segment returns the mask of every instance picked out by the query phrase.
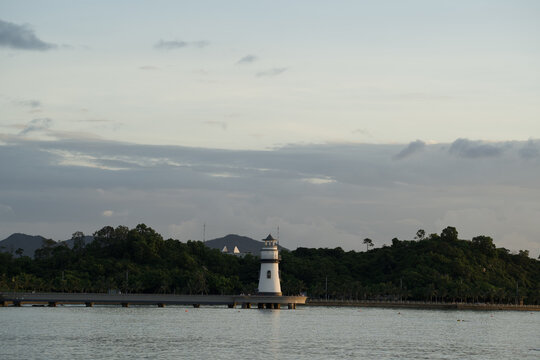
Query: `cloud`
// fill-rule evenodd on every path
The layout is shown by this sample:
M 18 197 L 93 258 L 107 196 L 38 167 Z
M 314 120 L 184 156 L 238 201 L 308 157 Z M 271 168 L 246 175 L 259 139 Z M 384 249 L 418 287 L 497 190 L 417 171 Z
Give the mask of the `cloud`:
M 336 181 L 330 178 L 305 178 L 301 180 L 303 181 L 314 185 L 319 185 L 333 183 Z
M 36 100 L 19 100 L 21 101 L 17 101 L 16 103 L 22 106 L 33 108 L 37 108 L 41 106 L 42 105 L 40 101 Z
M 204 76 L 209 74 L 209 72 L 207 70 L 203 69 L 196 69 L 198 70 L 193 70 L 192 73 L 199 75 L 204 75 Z
M 539 158 L 540 156 L 540 140 L 535 140 L 537 141 L 530 139 L 519 151 L 519 155 L 524 159 L 528 159 Z
M 222 128 L 222 130 L 227 130 L 228 125 L 226 122 L 220 121 L 204 121 L 204 124 L 211 126 L 218 127 Z
M 359 128 L 352 131 L 352 133 L 355 133 L 360 134 L 367 137 L 373 137 L 370 132 L 366 129 Z
M 23 50 L 29 50 L 44 51 L 57 48 L 58 46 L 54 44 L 45 42 L 37 37 L 32 29 L 25 25 L 19 25 L 6 21 L 0 20 L 0 46 Z
M 205 47 L 209 45 L 209 42 L 205 41 L 194 41 L 188 42 L 179 40 L 167 41 L 161 40 L 153 46 L 155 47 L 153 48 L 164 50 L 169 50 L 178 49 L 186 47 L 194 47 L 201 48 Z
M 99 158 L 84 153 L 53 149 L 44 149 L 43 151 L 57 156 L 56 164 L 65 167 L 78 167 L 93 168 L 110 171 L 118 171 L 127 170 L 126 164 L 116 160 L 117 159 Z
M 258 57 L 254 55 L 246 55 L 237 61 L 237 64 L 250 64 L 258 60 Z
M 14 212 L 11 206 L 2 204 L 0 202 L 0 214 L 5 214 Z
M 236 178 L 241 177 L 235 174 L 227 173 L 209 173 L 206 175 L 212 176 L 210 177 L 223 178 Z
M 283 67 L 279 68 L 273 68 L 268 70 L 262 71 L 257 73 L 256 76 L 259 77 L 276 76 L 281 74 L 287 70 L 287 68 Z
M 153 46 L 158 49 L 168 49 L 166 50 L 173 49 L 182 48 L 188 46 L 188 43 L 183 41 L 165 41 L 161 40 Z
M 159 68 L 154 66 L 146 65 L 144 66 L 140 66 L 139 69 L 142 70 L 158 70 Z
M 38 119 L 34 119 L 28 123 L 24 129 L 19 132 L 19 135 L 27 135 L 28 133 L 46 130 L 49 129 L 52 123 L 52 119 L 48 118 L 36 118 Z
M 399 99 L 415 101 L 440 101 L 455 100 L 456 98 L 452 96 L 438 94 L 428 93 L 417 92 L 415 93 L 406 93 L 400 94 L 397 96 Z
M 207 239 L 233 233 L 258 237 L 279 225 L 283 240 L 291 250 L 298 246 L 360 248 L 360 240 L 368 236 L 381 245 L 393 238 L 411 239 L 420 227 L 431 233 L 450 225 L 456 226 L 464 238 L 485 234 L 493 237 L 497 245 L 515 249 L 525 243 L 536 258 L 540 249 L 537 233 L 537 220 L 540 213 L 540 167 L 523 160 L 520 150 L 531 145 L 526 142 L 502 142 L 489 144 L 504 150 L 504 156 L 486 158 L 481 161 L 471 161 L 449 153 L 450 144 L 429 144 L 414 152 L 414 161 L 395 161 L 393 157 L 414 144 L 351 144 L 295 145 L 263 151 L 198 148 L 175 146 L 141 145 L 110 141 L 81 139 L 50 141 L 14 138 L 1 147 L 0 156 L 0 196 L 2 204 L 18 205 L 8 216 L 0 216 L 0 238 L 17 231 L 37 233 L 60 239 L 78 230 L 91 233 L 101 228 L 111 219 L 118 219 L 118 223 L 132 227 L 142 221 L 167 237 L 173 236 L 182 240 L 201 239 L 202 223 L 207 222 Z M 192 223 L 171 233 L 170 224 Z M 522 243 L 513 243 L 515 238 L 524 239 Z M 120 214 L 117 209 L 131 209 Z
M 397 154 L 393 158 L 398 160 L 403 159 L 412 155 L 420 151 L 424 150 L 425 146 L 426 146 L 425 142 L 424 142 L 420 140 L 416 140 L 416 141 L 409 143 L 407 147 L 402 150 Z
M 449 149 L 449 153 L 460 157 L 469 158 L 496 157 L 500 156 L 503 152 L 503 148 L 499 144 L 495 144 L 487 143 L 480 141 L 473 141 L 461 138 L 454 141 L 451 145 Z
M 98 123 L 110 123 L 114 121 L 107 119 L 83 119 L 81 120 L 76 120 L 77 122 L 81 122 Z
M 102 139 L 102 137 L 95 133 L 87 131 L 78 131 L 56 130 L 51 128 L 53 124 L 53 119 L 47 118 L 36 118 L 25 124 L 18 124 L 6 125 L 9 127 L 20 130 L 17 134 L 12 134 L 0 133 L 0 139 L 7 143 L 17 143 L 22 140 L 26 141 L 30 140 L 24 137 L 31 133 L 36 133 L 37 136 L 40 136 L 49 140 L 62 141 L 68 141 L 72 140 L 77 141 L 88 140 L 97 141 Z M 110 128 L 115 129 L 124 124 L 115 121 L 104 119 L 82 119 L 80 120 L 72 120 L 73 123 L 82 122 L 91 124 L 95 124 L 94 127 L 104 127 L 100 124 L 105 124 Z M 32 139 L 34 142 L 36 139 Z

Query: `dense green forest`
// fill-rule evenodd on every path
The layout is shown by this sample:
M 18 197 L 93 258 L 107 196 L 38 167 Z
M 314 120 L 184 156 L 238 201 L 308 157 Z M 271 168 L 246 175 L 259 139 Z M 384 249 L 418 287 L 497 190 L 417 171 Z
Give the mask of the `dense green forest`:
M 366 252 L 346 251 L 340 248 L 299 248 L 293 251 L 281 251 L 280 274 L 283 294 L 292 295 L 305 292 L 311 298 L 451 301 L 513 303 L 518 299 L 526 304 L 540 304 L 540 261 L 530 258 L 527 250 L 512 255 L 507 249 L 495 247 L 491 238 L 486 236 L 475 237 L 471 241 L 458 239 L 458 231 L 452 227 L 448 227 L 439 234 L 426 235 L 422 229 L 418 231 L 416 240 L 392 240 L 392 245 L 369 249 L 372 241 L 365 238 Z M 113 289 L 125 292 L 202 294 L 255 294 L 258 282 L 259 262 L 257 257 L 249 255 L 242 257 L 222 253 L 197 241 L 182 242 L 171 239 L 165 240 L 151 228 L 141 224 L 132 229 L 122 226 L 116 228 L 106 227 L 94 233 L 95 241 L 85 246 L 81 233 L 74 233 L 75 243 L 73 249 L 50 240 L 35 253 L 35 259 L 0 252 L 0 291 L 106 292 Z

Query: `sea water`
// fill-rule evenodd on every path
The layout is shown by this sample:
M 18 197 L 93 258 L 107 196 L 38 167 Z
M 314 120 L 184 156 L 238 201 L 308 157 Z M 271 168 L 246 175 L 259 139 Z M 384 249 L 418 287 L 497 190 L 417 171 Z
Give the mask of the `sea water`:
M 540 312 L 427 310 L 365 308 L 300 307 L 295 310 L 230 309 L 223 307 L 205 307 L 197 308 L 174 306 L 162 308 L 144 306 L 125 308 L 113 306 L 97 306 L 90 308 L 75 306 L 59 306 L 55 308 L 23 306 L 0 308 L 0 359 L 238 359 L 508 359 L 540 359 Z

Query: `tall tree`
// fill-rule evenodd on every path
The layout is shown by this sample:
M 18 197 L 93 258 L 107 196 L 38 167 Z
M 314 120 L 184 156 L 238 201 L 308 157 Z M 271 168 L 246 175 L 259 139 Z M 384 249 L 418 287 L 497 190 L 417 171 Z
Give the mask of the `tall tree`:
M 456 228 L 454 227 L 449 226 L 442 230 L 442 231 L 440 236 L 442 240 L 454 241 L 458 240 L 458 232 Z
M 73 245 L 73 249 L 77 251 L 80 251 L 85 245 L 84 237 L 85 237 L 84 233 L 80 231 L 77 231 L 72 234 Z
M 373 247 L 374 245 L 372 240 L 368 238 L 365 238 L 363 241 L 364 244 L 366 244 L 366 251 L 369 251 L 369 247 Z

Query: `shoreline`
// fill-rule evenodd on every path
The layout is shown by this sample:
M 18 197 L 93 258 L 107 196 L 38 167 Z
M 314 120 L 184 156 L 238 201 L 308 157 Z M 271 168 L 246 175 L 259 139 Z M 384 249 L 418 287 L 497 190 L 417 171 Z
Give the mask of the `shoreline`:
M 405 301 L 360 301 L 338 300 L 316 300 L 308 299 L 305 304 L 301 304 L 301 306 L 311 306 L 315 307 L 319 306 L 332 307 L 368 307 L 391 308 L 427 309 L 440 310 L 467 310 L 490 311 L 540 311 L 540 305 L 523 305 L 501 304 L 473 303 L 457 303 L 427 302 Z
M 249 309 L 253 305 L 259 308 L 279 309 L 282 305 L 294 310 L 298 306 L 323 307 L 363 307 L 408 309 L 443 310 L 504 311 L 540 311 L 540 305 L 493 304 L 487 303 L 467 303 L 457 302 L 451 303 L 415 301 L 387 301 L 365 300 L 326 300 L 310 299 L 303 296 L 272 296 L 250 295 L 185 295 L 163 294 L 115 294 L 93 293 L 48 293 L 0 292 L 0 306 L 20 306 L 24 304 L 38 306 L 54 306 L 62 304 L 83 304 L 89 307 L 96 305 L 121 305 L 125 307 L 132 305 L 156 305 L 162 307 L 169 305 L 191 305 L 195 307 L 202 305 L 210 306 L 221 305 L 226 305 L 231 308 L 238 306 Z

